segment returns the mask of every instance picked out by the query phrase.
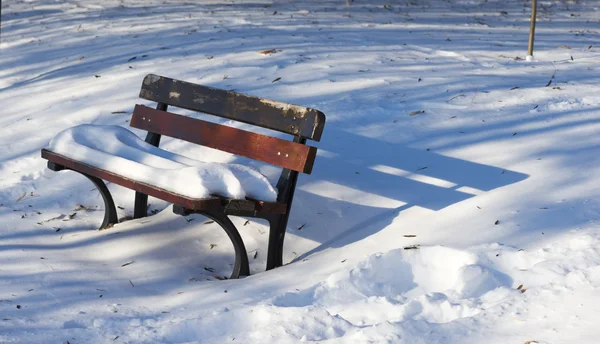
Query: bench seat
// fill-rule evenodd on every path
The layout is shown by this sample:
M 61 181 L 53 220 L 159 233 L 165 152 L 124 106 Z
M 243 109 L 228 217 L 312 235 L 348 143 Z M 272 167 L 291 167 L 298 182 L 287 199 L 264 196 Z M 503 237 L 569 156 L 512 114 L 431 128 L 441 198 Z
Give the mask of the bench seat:
M 254 168 L 242 165 L 200 161 L 170 152 L 145 142 L 129 130 L 118 126 L 85 124 L 73 127 L 61 132 L 50 142 L 48 150 L 97 168 L 110 171 L 133 181 L 152 185 L 158 188 L 193 199 L 203 199 L 215 196 L 236 199 L 244 199 L 248 198 L 265 201 L 277 201 L 277 191 L 270 183 L 267 178 Z
M 59 166 L 88 174 L 111 182 L 185 207 L 192 210 L 204 210 L 225 207 L 236 209 L 245 209 L 259 212 L 264 210 L 282 214 L 286 212 L 285 204 L 276 203 L 277 192 L 265 176 L 253 168 L 237 164 L 209 163 L 196 160 L 164 150 L 146 143 L 129 130 L 118 126 L 90 125 L 79 125 L 59 133 L 50 143 L 48 149 L 43 150 L 42 157 Z

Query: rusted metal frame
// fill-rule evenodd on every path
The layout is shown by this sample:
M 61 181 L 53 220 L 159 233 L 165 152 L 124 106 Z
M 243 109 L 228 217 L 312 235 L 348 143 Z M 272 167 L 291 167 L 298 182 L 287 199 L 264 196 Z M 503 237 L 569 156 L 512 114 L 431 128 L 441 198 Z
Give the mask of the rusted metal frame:
M 140 97 L 149 100 L 167 103 L 173 106 L 209 114 L 282 132 L 316 141 L 320 140 L 325 122 L 325 115 L 318 110 L 241 94 L 235 92 L 204 86 L 160 76 L 149 74 L 144 79 L 140 93 Z
M 310 174 L 316 157 L 316 148 L 287 140 L 215 123 L 164 111 L 160 111 L 141 105 L 136 105 L 130 124 L 133 127 L 175 138 L 267 163 L 284 168 Z
M 230 277 L 232 279 L 236 279 L 242 276 L 249 276 L 249 262 L 247 252 L 243 241 L 236 227 L 224 213 L 216 211 L 207 211 L 191 210 L 179 205 L 173 205 L 173 213 L 184 216 L 194 213 L 205 216 L 213 220 L 223 228 L 233 244 L 235 253 L 235 259 L 233 271 Z
M 79 173 L 84 176 L 92 182 L 100 193 L 103 199 L 105 211 L 104 218 L 102 223 L 99 229 L 103 229 L 112 225 L 118 223 L 118 218 L 114 201 L 108 189 L 102 179 L 98 178 L 82 172 L 68 168 L 50 161 L 48 161 L 48 168 L 53 171 L 70 170 Z
M 135 192 L 134 211 L 134 219 L 145 217 L 148 215 L 148 195 L 140 192 Z M 158 148 L 161 139 L 161 135 L 156 133 L 148 132 L 144 141 Z M 168 104 L 162 103 L 158 103 L 156 107 L 157 110 L 166 111 L 168 107 Z

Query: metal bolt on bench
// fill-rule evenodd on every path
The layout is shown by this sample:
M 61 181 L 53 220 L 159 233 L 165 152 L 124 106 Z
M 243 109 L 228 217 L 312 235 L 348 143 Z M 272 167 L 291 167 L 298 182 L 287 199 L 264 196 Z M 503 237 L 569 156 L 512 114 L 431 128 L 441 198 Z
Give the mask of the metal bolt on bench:
M 277 185 L 278 195 L 276 202 L 266 202 L 248 199 L 239 200 L 216 197 L 205 199 L 195 199 L 176 194 L 146 183 L 141 183 L 124 177 L 107 170 L 97 168 L 44 149 L 41 153 L 43 158 L 48 159 L 48 168 L 54 171 L 69 170 L 81 173 L 93 182 L 101 194 L 105 205 L 105 215 L 101 228 L 106 228 L 118 222 L 114 202 L 103 180 L 123 186 L 136 191 L 134 211 L 134 219 L 147 216 L 147 203 L 148 195 L 173 203 L 173 212 L 180 215 L 195 213 L 211 218 L 223 228 L 232 242 L 235 250 L 235 263 L 231 278 L 249 275 L 248 255 L 241 237 L 228 215 L 267 219 L 270 227 L 266 270 L 272 269 L 282 265 L 283 246 L 286 229 L 299 171 L 310 175 L 316 155 L 317 148 L 306 145 L 306 140 L 320 141 L 325 122 L 325 115 L 317 110 L 245 95 L 150 74 L 145 77 L 139 97 L 159 103 L 155 109 L 140 105 L 135 106 L 130 126 L 148 131 L 145 141 L 158 147 L 162 134 L 171 137 L 279 166 L 283 169 Z M 183 108 L 266 128 L 292 135 L 293 141 L 286 140 L 175 114 L 166 111 L 168 106 Z

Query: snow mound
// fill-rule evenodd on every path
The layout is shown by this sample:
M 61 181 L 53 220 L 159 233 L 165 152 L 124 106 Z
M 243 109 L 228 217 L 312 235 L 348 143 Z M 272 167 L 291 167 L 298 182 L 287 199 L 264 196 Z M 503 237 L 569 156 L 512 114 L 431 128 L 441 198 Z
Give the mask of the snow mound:
M 79 125 L 60 132 L 50 143 L 48 149 L 54 152 L 101 169 L 106 169 L 130 179 L 155 186 L 187 197 L 199 199 L 208 198 L 214 195 L 237 199 L 251 198 L 266 201 L 276 201 L 277 193 L 266 177 L 253 168 L 237 164 L 228 164 L 198 161 L 153 146 L 145 142 L 130 131 L 119 126 L 103 125 Z
M 490 291 L 503 286 L 503 278 L 497 273 L 481 265 L 474 264 L 472 265 L 467 265 L 460 268 L 458 277 L 454 288 L 458 294 L 463 298 L 469 298 L 480 297 Z
M 337 314 L 357 326 L 374 325 L 389 321 L 400 322 L 411 320 L 422 320 L 432 323 L 446 323 L 462 318 L 474 316 L 480 312 L 480 297 L 497 290 L 501 295 L 506 293 L 512 281 L 498 271 L 479 262 L 476 255 L 468 252 L 439 246 L 423 247 L 415 251 L 399 249 L 370 256 L 348 271 L 339 272 L 331 275 L 325 281 L 305 290 L 294 293 L 286 293 L 274 299 L 273 304 L 282 307 L 309 307 L 313 305 L 322 307 L 332 314 Z

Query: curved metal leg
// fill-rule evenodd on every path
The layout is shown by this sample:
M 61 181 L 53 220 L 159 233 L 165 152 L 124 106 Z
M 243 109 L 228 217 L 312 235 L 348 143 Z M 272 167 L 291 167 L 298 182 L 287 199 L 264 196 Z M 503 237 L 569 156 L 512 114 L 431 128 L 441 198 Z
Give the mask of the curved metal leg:
M 100 228 L 101 229 L 108 227 L 110 225 L 118 223 L 118 219 L 116 210 L 114 202 L 110 193 L 108 189 L 102 179 L 92 176 L 76 170 L 69 169 L 64 166 L 48 161 L 47 165 L 50 170 L 58 172 L 58 171 L 67 170 L 67 169 L 81 174 L 90 180 L 96 187 L 100 193 L 103 199 L 105 207 L 105 214 L 104 219 Z
M 198 213 L 210 218 L 220 225 L 226 232 L 233 244 L 235 252 L 235 257 L 234 268 L 230 278 L 235 280 L 241 276 L 249 276 L 249 261 L 245 246 L 239 233 L 235 226 L 226 215 L 218 213 L 212 213 L 200 212 Z
M 241 237 L 236 227 L 226 215 L 221 213 L 201 211 L 193 211 L 193 212 L 207 217 L 213 220 L 221 226 L 225 231 L 233 244 L 235 252 L 235 259 L 233 271 L 230 277 L 232 279 L 236 279 L 242 276 L 249 276 L 249 261 L 245 246 Z M 188 215 L 190 212 L 183 207 L 175 205 L 173 207 L 173 212 L 180 215 Z
M 100 228 L 101 229 L 108 227 L 110 225 L 118 223 L 118 219 L 115 205 L 111 195 L 103 180 L 83 173 L 80 173 L 89 179 L 96 187 L 100 193 L 103 199 L 105 208 L 105 214 L 104 219 Z

